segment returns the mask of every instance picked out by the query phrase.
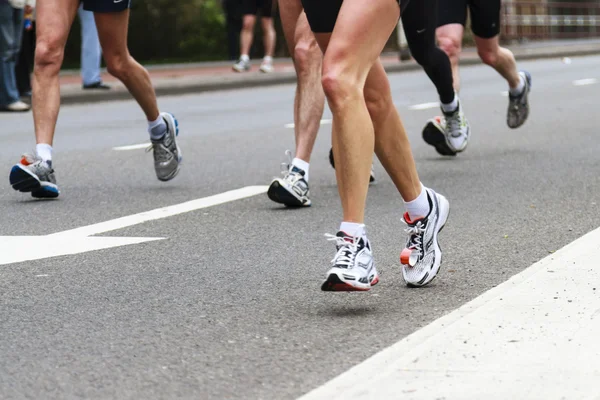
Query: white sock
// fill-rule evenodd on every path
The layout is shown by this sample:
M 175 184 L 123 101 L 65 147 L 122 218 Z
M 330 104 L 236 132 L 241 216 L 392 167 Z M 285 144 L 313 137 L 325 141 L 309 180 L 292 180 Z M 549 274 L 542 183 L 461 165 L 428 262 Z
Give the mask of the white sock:
M 352 237 L 361 237 L 366 236 L 366 229 L 364 224 L 349 222 L 342 222 L 339 231 L 341 231 Z
M 422 190 L 418 197 L 412 201 L 408 202 L 404 202 L 405 208 L 408 214 L 411 221 L 414 221 L 428 216 L 430 211 L 430 206 L 427 192 L 424 186 L 421 185 Z
M 267 63 L 272 63 L 273 60 L 271 56 L 264 56 L 263 61 Z
M 154 121 L 148 121 L 148 131 L 152 140 L 158 140 L 162 138 L 167 131 L 167 127 L 166 123 L 160 114 L 159 117 Z
M 52 150 L 53 150 L 51 145 L 43 143 L 36 145 L 36 151 L 37 155 L 45 161 L 51 161 L 52 159 Z
M 523 91 L 525 87 L 525 79 L 524 77 L 520 72 L 519 75 L 520 80 L 518 85 L 514 88 L 509 88 L 509 91 L 512 96 L 519 96 Z
M 309 163 L 305 161 L 298 158 L 294 158 L 292 162 L 292 165 L 304 171 L 305 173 L 304 178 L 308 183 L 309 175 Z
M 441 103 L 441 107 L 443 111 L 443 112 L 448 113 L 456 111 L 458 107 L 458 96 L 455 94 L 454 98 L 452 102 L 447 104 Z
M 242 54 L 240 58 L 243 61 L 248 62 L 250 59 L 248 55 L 246 54 Z

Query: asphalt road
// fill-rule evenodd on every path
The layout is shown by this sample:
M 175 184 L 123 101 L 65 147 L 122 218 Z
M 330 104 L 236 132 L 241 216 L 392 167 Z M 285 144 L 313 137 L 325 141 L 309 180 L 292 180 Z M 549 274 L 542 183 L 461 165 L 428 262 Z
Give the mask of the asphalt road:
M 409 289 L 403 284 L 397 258 L 404 242 L 401 199 L 379 163 L 374 164 L 380 181 L 370 189 L 366 222 L 383 282 L 368 294 L 320 293 L 319 285 L 335 251 L 323 233 L 335 233 L 341 214 L 334 174 L 327 161 L 330 125 L 323 125 L 310 170 L 313 208 L 289 211 L 270 202 L 265 194 L 109 232 L 102 236 L 160 237 L 164 240 L 0 266 L 0 399 L 78 398 L 161 399 L 290 399 L 298 397 L 500 283 L 552 252 L 600 225 L 599 200 L 598 84 L 581 79 L 599 79 L 600 57 L 584 57 L 566 64 L 556 59 L 520 63 L 533 74 L 530 121 L 517 131 L 506 128 L 506 85 L 493 70 L 481 65 L 463 68 L 461 97 L 474 134 L 468 151 L 454 159 L 440 157 L 419 138 L 424 121 L 437 113 L 437 109 L 413 110 L 411 106 L 436 101 L 435 89 L 422 71 L 391 75 L 394 97 L 410 135 L 422 182 L 449 197 L 452 215 L 441 237 L 445 260 L 440 276 L 426 289 Z M 177 179 L 167 184 L 155 180 L 151 155 L 141 150 L 117 151 L 112 148 L 147 142 L 143 115 L 132 101 L 64 107 L 59 118 L 55 163 L 62 194 L 58 201 L 37 201 L 11 190 L 6 177 L 0 196 L 0 236 L 40 236 L 54 233 L 254 185 L 266 185 L 279 172 L 285 149 L 294 147 L 292 130 L 283 126 L 292 122 L 293 85 L 160 98 L 161 109 L 173 112 L 180 120 L 184 167 Z M 33 147 L 32 116 L 0 114 L 0 169 L 7 173 L 20 154 Z

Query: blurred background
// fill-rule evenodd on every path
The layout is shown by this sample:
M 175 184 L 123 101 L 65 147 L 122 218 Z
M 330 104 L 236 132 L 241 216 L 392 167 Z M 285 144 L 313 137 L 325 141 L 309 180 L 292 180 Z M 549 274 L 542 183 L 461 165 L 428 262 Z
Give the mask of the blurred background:
M 241 27 L 241 0 L 147 0 L 133 2 L 129 39 L 131 52 L 142 63 L 164 63 L 198 61 L 234 60 L 239 57 L 239 34 Z M 507 43 L 516 42 L 596 37 L 600 37 L 600 1 L 590 1 L 517 0 L 503 2 L 503 15 L 502 40 Z M 77 68 L 79 64 L 81 45 L 77 18 L 68 43 L 66 54 L 65 68 Z M 276 9 L 275 16 L 275 26 L 277 33 L 276 57 L 287 57 L 288 53 L 281 31 L 281 26 Z M 391 35 L 386 51 L 398 50 L 403 44 L 400 35 Z M 263 56 L 262 40 L 254 40 L 251 56 Z M 260 24 L 256 24 L 256 37 L 262 37 Z M 471 40 L 469 31 L 465 36 L 465 45 L 469 45 Z

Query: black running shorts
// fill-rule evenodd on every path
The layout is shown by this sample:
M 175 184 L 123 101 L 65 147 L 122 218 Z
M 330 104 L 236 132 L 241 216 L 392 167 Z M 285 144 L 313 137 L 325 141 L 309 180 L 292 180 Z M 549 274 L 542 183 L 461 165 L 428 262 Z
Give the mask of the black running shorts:
M 343 0 L 301 0 L 312 31 L 316 33 L 329 33 L 333 31 Z M 397 0 L 402 3 L 402 7 L 403 9 L 408 0 Z M 420 1 L 418 0 L 410 0 L 413 1 Z
M 273 16 L 273 4 L 272 0 L 242 0 L 242 9 L 243 15 L 256 15 L 260 13 L 261 17 L 269 18 Z
M 438 27 L 449 24 L 457 24 L 466 25 L 467 17 L 467 9 L 469 10 L 472 30 L 475 35 L 481 38 L 488 39 L 497 36 L 500 32 L 500 24 L 501 0 L 438 0 Z
M 84 10 L 101 13 L 105 13 L 120 12 L 129 9 L 131 4 L 131 0 L 82 0 Z

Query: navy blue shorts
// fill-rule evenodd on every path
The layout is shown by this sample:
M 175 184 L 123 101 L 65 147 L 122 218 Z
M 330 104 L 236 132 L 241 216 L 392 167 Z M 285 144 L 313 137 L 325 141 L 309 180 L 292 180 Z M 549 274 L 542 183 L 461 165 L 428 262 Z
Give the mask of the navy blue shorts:
M 120 12 L 129 9 L 131 4 L 131 0 L 82 0 L 84 10 L 89 11 L 100 13 L 107 13 Z

